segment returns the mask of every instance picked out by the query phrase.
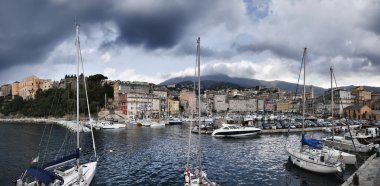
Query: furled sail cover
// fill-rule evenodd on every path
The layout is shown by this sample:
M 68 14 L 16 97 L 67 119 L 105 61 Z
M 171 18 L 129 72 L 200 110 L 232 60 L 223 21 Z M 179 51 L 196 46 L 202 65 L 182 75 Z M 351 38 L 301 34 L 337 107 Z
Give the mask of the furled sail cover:
M 310 138 L 306 138 L 305 139 L 304 134 L 302 134 L 302 140 L 301 138 L 302 145 L 308 145 L 310 147 L 318 149 L 322 149 L 322 147 L 320 142 L 321 141 L 316 139 Z
M 27 169 L 27 174 L 28 174 L 33 177 L 42 182 L 46 185 L 48 185 L 53 182 L 56 177 L 52 173 L 41 168 L 34 166 L 32 166 Z
M 48 163 L 47 163 L 41 167 L 45 169 L 52 166 L 66 162 L 79 158 L 79 149 L 75 149 L 77 150 L 73 153 L 67 156 L 65 156 L 63 157 Z

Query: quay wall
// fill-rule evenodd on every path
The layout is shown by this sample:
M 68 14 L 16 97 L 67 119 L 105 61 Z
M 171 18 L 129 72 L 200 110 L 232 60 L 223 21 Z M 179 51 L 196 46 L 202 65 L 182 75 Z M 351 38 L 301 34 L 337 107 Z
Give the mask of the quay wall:
M 356 185 L 354 182 L 354 178 L 356 174 L 358 177 L 358 185 L 363 186 L 375 186 L 379 185 L 380 177 L 380 157 L 377 157 L 375 153 L 366 160 L 355 173 L 354 173 L 341 185 L 344 186 L 352 186 Z

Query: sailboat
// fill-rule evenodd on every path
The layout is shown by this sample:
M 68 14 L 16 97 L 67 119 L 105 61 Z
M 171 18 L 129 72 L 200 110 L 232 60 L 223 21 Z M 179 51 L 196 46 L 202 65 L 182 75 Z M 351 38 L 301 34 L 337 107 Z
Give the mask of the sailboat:
M 344 136 L 334 136 L 334 131 L 336 130 L 331 130 L 332 134 L 332 136 L 324 139 L 324 143 L 327 145 L 331 146 L 334 148 L 341 150 L 356 152 L 360 152 L 365 153 L 373 151 L 373 150 L 379 146 L 378 144 L 369 143 L 367 144 L 363 144 L 359 142 L 356 138 L 352 136 L 350 130 L 350 125 L 346 128 L 349 130 L 349 134 L 345 134 Z M 331 95 L 333 95 L 333 87 L 332 83 L 333 77 L 333 69 L 331 66 L 330 70 L 331 78 Z M 333 108 L 334 101 L 333 100 L 334 96 L 331 96 L 331 107 Z M 334 126 L 334 113 L 332 108 L 332 118 L 333 128 Z
M 96 161 L 90 161 L 87 163 L 80 163 L 80 155 L 79 130 L 80 126 L 79 117 L 79 64 L 81 60 L 81 53 L 79 37 L 79 24 L 76 24 L 76 41 L 77 63 L 77 82 L 76 86 L 77 90 L 77 116 L 76 120 L 78 128 L 76 138 L 76 147 L 75 152 L 63 157 L 44 164 L 45 165 L 39 166 L 30 166 L 21 176 L 16 182 L 16 185 L 21 186 L 28 185 L 41 185 L 66 186 L 70 185 L 79 186 L 85 186 L 90 185 L 95 174 L 97 165 L 97 161 L 94 138 L 92 131 L 92 126 L 91 129 L 92 139 L 95 157 Z M 38 157 L 37 155 L 36 161 L 38 161 Z M 86 96 L 87 98 L 87 91 Z M 82 65 L 83 68 L 83 62 Z
M 305 78 L 306 74 L 305 72 L 307 48 L 304 48 L 303 56 L 302 61 L 304 75 L 303 80 L 303 91 L 302 102 L 303 100 L 302 109 L 302 128 L 301 143 L 301 147 L 298 148 L 290 146 L 287 143 L 285 146 L 286 151 L 289 156 L 289 161 L 298 166 L 309 171 L 320 173 L 337 173 L 342 172 L 343 165 L 339 159 L 335 159 L 331 158 L 323 147 L 319 140 L 311 138 L 306 138 L 304 133 L 305 113 L 306 91 Z
M 192 122 L 191 122 L 189 134 L 189 142 L 186 166 L 185 169 L 184 173 L 185 177 L 185 185 L 188 186 L 198 186 L 202 185 L 209 186 L 213 186 L 217 185 L 216 183 L 209 180 L 206 173 L 202 168 L 201 149 L 201 131 L 199 127 L 198 133 L 199 142 L 198 151 L 198 157 L 197 166 L 196 168 L 192 170 L 190 166 L 190 160 L 191 138 L 191 132 Z M 200 115 L 201 117 L 201 111 L 200 104 L 201 106 L 200 93 L 200 39 L 198 36 L 197 43 L 197 50 L 196 61 L 197 65 L 198 83 L 198 114 L 198 118 L 197 123 L 198 121 L 198 126 L 200 126 L 201 122 Z

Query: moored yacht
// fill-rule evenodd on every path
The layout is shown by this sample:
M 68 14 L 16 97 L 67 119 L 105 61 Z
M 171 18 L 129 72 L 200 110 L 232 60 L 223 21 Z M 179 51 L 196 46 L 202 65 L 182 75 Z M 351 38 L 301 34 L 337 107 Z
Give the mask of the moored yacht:
M 183 123 L 182 119 L 178 118 L 169 118 L 166 123 L 166 124 L 171 125 L 178 125 Z
M 223 127 L 220 128 L 213 131 L 212 136 L 219 137 L 247 137 L 254 136 L 258 135 L 261 131 L 261 129 L 254 127 L 242 127 L 235 125 L 223 124 Z
M 325 144 L 329 146 L 332 146 L 340 150 L 350 151 L 355 152 L 362 152 L 364 153 L 369 152 L 373 150 L 379 146 L 378 144 L 368 143 L 370 144 L 363 144 L 359 142 L 357 138 L 352 138 L 349 136 L 336 136 L 333 138 L 331 137 L 323 139 Z

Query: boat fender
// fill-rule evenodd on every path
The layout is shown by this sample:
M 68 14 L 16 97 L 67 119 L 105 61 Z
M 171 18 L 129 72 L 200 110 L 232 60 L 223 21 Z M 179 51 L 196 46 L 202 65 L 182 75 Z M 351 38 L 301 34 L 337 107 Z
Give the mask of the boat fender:
M 343 162 L 344 157 L 343 157 L 341 153 L 338 158 L 340 162 Z

